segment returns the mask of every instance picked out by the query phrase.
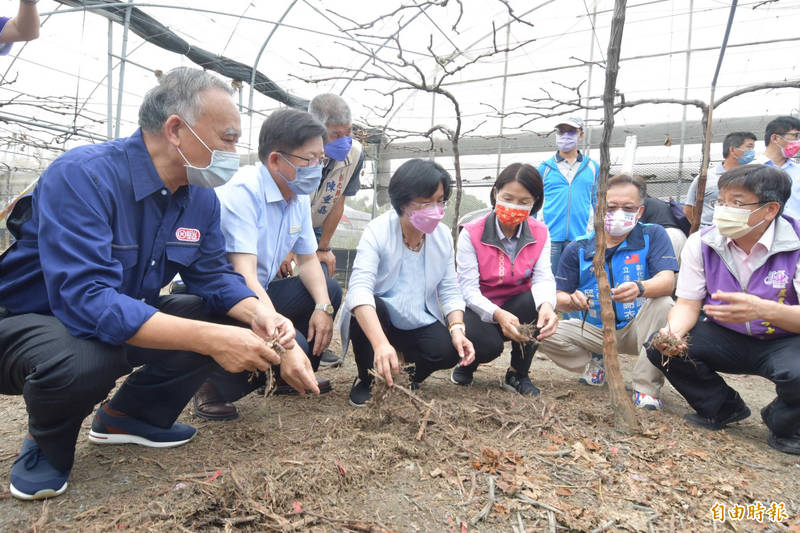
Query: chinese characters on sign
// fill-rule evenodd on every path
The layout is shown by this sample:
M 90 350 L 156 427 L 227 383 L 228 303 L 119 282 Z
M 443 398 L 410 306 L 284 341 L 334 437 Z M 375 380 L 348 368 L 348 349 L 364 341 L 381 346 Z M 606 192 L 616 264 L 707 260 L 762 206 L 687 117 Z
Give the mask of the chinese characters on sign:
M 727 505 L 716 502 L 710 509 L 713 521 L 717 522 L 749 520 L 754 520 L 760 522 L 764 522 L 765 518 L 771 522 L 783 522 L 790 518 L 783 502 L 779 503 L 773 501 L 767 508 L 760 502 L 757 501 L 747 505 Z

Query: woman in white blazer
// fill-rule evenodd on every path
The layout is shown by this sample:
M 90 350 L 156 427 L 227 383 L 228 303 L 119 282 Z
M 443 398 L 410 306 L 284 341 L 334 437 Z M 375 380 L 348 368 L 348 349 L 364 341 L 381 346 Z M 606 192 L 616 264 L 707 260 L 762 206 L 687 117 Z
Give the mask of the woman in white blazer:
M 414 158 L 400 166 L 392 177 L 389 186 L 389 195 L 393 210 L 374 219 L 367 225 L 358 246 L 340 324 L 343 350 L 352 342 L 359 375 L 351 390 L 349 400 L 351 405 L 361 407 L 370 399 L 372 380 L 369 370 L 373 368 L 393 386 L 393 375 L 399 371 L 397 351 L 402 352 L 406 361 L 415 364 L 411 375 L 412 387 L 416 387 L 435 370 L 450 368 L 457 363 L 470 364 L 474 358 L 473 344 L 466 338 L 463 314 L 465 306 L 455 272 L 453 240 L 447 226 L 437 223 L 442 219 L 451 188 L 449 175 L 439 164 Z

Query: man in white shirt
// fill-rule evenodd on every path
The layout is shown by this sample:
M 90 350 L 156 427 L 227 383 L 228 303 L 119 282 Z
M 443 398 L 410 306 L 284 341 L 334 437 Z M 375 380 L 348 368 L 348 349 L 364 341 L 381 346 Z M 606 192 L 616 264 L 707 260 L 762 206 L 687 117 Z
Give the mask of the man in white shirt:
M 317 370 L 321 354 L 331 341 L 333 329 L 332 319 L 341 301 L 341 289 L 336 281 L 325 276 L 316 253 L 317 245 L 312 226 L 308 194 L 316 190 L 321 176 L 324 127 L 307 112 L 291 109 L 282 109 L 272 113 L 263 123 L 259 136 L 259 163 L 239 170 L 230 183 L 216 189 L 220 202 L 220 223 L 226 242 L 226 251 L 234 269 L 244 277 L 249 288 L 284 321 L 290 320 L 296 331 L 295 351 L 308 357 L 310 369 Z M 264 384 L 264 376 L 252 380 L 249 375 L 217 371 L 198 391 L 194 399 L 195 412 L 200 416 L 215 420 L 233 419 L 239 415 L 232 402 Z M 275 279 L 282 260 L 289 251 L 295 252 L 300 275 L 285 279 Z M 306 390 L 316 393 L 331 391 L 330 380 L 317 378 Z M 294 390 L 279 378 L 275 394 L 290 394 Z

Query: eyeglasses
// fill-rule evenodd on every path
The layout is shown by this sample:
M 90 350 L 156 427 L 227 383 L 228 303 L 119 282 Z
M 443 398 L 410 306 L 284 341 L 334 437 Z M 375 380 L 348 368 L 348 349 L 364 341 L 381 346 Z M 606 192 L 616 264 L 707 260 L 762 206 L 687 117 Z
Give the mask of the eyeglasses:
M 735 200 L 729 203 L 727 203 L 721 200 L 713 200 L 709 203 L 712 208 L 719 206 L 725 207 L 726 206 L 739 208 L 748 206 L 757 205 L 762 205 L 770 202 L 766 202 L 758 201 L 754 202 L 744 203 L 738 200 Z
M 779 136 L 785 139 L 789 140 L 793 140 L 795 141 L 800 139 L 800 132 L 788 132 L 784 134 L 779 134 Z
M 307 163 L 303 166 L 312 166 L 323 165 L 327 164 L 327 156 L 319 156 L 312 158 L 308 158 L 287 152 L 281 151 L 277 151 L 282 155 L 296 158 Z
M 634 206 L 625 205 L 627 206 L 607 205 L 607 212 L 615 211 L 621 208 L 624 212 L 631 213 L 636 213 L 642 205 L 638 205 Z
M 413 201 L 409 203 L 416 209 L 423 209 L 428 208 L 436 204 L 443 209 L 446 209 L 450 202 L 443 200 L 436 202 L 432 202 L 418 203 Z

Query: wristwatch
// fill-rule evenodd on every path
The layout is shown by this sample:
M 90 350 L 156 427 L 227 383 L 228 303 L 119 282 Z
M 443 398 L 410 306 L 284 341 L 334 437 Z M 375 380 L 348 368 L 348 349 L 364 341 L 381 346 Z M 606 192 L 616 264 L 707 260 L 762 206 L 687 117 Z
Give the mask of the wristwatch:
M 636 280 L 635 282 L 639 290 L 639 297 L 642 297 L 645 291 L 645 288 L 643 284 L 640 280 Z
M 325 303 L 327 304 L 316 304 L 314 308 L 314 310 L 319 310 L 323 311 L 329 315 L 332 316 L 334 315 L 334 307 L 329 303 Z

